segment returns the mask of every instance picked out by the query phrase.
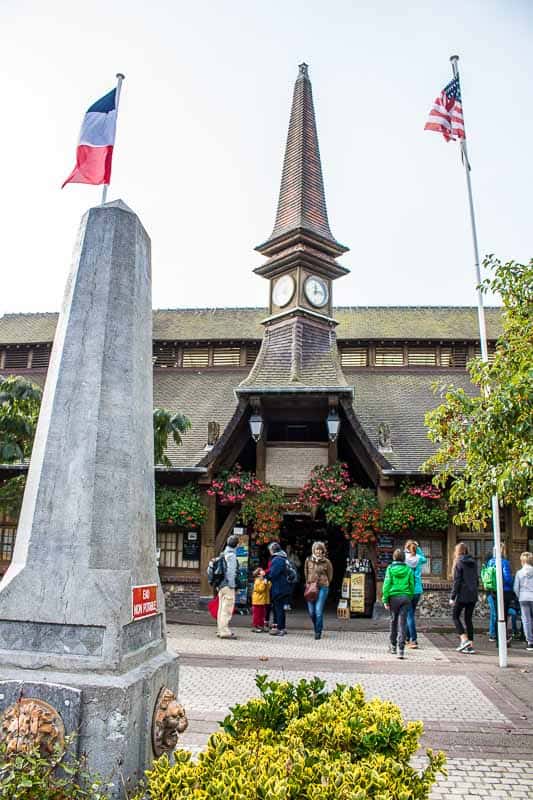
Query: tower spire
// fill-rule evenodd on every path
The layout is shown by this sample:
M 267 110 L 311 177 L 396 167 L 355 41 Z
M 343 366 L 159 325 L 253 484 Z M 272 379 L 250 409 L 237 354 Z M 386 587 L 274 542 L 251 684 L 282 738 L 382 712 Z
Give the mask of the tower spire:
M 264 244 L 259 245 L 256 249 L 265 254 L 270 254 L 273 243 L 295 233 L 308 234 L 330 244 L 331 248 L 339 254 L 347 249 L 336 241 L 332 234 L 328 219 L 311 85 L 308 73 L 308 64 L 302 63 L 295 83 L 276 218 L 272 234 Z

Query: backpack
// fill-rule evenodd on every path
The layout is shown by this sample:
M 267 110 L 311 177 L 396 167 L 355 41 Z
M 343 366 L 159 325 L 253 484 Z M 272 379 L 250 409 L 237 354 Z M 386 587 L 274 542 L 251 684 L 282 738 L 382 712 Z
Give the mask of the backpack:
M 480 576 L 481 582 L 484 590 L 496 592 L 497 587 L 496 576 L 496 567 L 493 565 L 490 566 L 485 564 L 481 567 Z
M 292 561 L 291 562 L 287 557 L 285 567 L 285 576 L 289 585 L 293 585 L 297 583 L 298 579 L 298 575 L 297 570 L 295 566 Z
M 213 558 L 209 562 L 207 570 L 207 577 L 209 585 L 216 588 L 221 584 L 225 577 L 226 573 L 226 561 L 224 555 L 222 554 Z

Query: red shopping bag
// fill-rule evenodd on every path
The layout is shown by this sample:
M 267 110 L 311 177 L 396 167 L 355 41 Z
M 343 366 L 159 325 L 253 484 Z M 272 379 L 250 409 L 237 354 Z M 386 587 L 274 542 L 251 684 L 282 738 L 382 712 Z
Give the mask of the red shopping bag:
M 215 597 L 210 600 L 207 604 L 208 610 L 213 619 L 217 619 L 219 603 L 218 593 Z

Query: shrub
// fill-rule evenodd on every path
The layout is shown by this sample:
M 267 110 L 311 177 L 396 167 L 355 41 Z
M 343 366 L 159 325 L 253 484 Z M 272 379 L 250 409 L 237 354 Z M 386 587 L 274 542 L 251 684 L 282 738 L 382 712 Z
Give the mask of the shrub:
M 70 754 L 66 757 L 66 751 L 58 748 L 49 756 L 42 755 L 38 748 L 26 753 L 6 754 L 6 743 L 0 743 L 0 797 L 4 800 L 107 800 L 110 785 L 103 782 L 98 776 L 88 773 L 85 756 L 77 759 Z M 72 737 L 66 739 L 67 747 L 72 741 Z
M 444 772 L 445 754 L 427 751 L 429 764 L 420 774 L 409 765 L 410 758 L 416 752 L 422 729 L 422 722 L 404 723 L 399 710 L 394 704 L 377 699 L 366 701 L 361 687 L 338 686 L 332 693 L 326 692 L 324 682 L 315 679 L 297 684 L 271 682 L 260 675 L 256 681 L 262 697 L 234 707 L 222 724 L 222 730 L 212 735 L 205 750 L 195 763 L 187 751 L 177 750 L 173 766 L 165 755 L 146 773 L 148 797 L 154 800 L 321 800 L 422 800 L 428 798 L 437 773 Z
M 202 503 L 198 487 L 192 484 L 188 484 L 182 487 L 176 488 L 156 485 L 155 502 L 156 519 L 161 523 L 174 524 L 181 527 L 190 528 L 196 528 L 201 526 L 207 515 L 207 509 Z
M 446 530 L 448 523 L 448 510 L 442 506 L 437 498 L 432 498 L 427 495 L 414 494 L 411 489 L 407 488 L 384 507 L 381 513 L 381 526 L 384 531 L 400 534 L 408 531 L 425 530 L 437 531 Z

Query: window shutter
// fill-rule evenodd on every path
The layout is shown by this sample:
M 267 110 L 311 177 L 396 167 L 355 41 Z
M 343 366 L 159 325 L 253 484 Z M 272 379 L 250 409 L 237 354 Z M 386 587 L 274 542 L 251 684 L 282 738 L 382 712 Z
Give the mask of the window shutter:
M 203 367 L 207 367 L 209 364 L 209 347 L 190 347 L 183 349 L 183 357 L 182 364 L 183 368 L 194 367 L 198 368 Z
M 437 362 L 436 353 L 436 348 L 433 346 L 409 346 L 408 351 L 408 366 L 435 366 Z
M 232 366 L 240 366 L 240 347 L 215 347 L 213 353 L 213 366 L 227 367 Z
M 376 348 L 376 361 L 375 359 L 376 366 L 404 366 L 404 350 L 402 346 L 384 346 L 378 345 Z
M 368 348 L 361 346 L 357 347 L 342 347 L 340 351 L 341 359 L 341 365 L 344 367 L 366 367 L 368 364 Z

